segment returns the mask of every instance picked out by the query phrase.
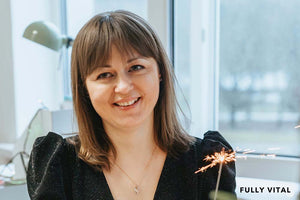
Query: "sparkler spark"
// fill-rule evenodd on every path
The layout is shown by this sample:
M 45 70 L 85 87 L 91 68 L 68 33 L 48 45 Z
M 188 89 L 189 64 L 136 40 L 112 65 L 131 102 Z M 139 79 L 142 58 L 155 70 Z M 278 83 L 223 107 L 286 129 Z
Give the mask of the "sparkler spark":
M 246 160 L 247 159 L 247 155 L 236 155 L 235 158 L 237 159 L 238 158 Z
M 274 157 L 272 158 L 276 157 L 276 154 L 269 154 L 266 156 L 270 157 Z
M 246 154 L 251 153 L 256 151 L 257 150 L 252 150 L 248 149 L 250 150 L 246 150 L 241 154 Z
M 198 169 L 195 173 L 195 174 L 197 173 L 206 171 L 209 168 L 211 168 L 217 165 L 218 164 L 226 164 L 228 163 L 236 160 L 235 157 L 235 151 L 228 151 L 227 153 L 223 147 L 221 152 L 216 152 L 212 155 L 207 155 L 204 159 L 204 161 L 211 161 L 211 163 L 205 166 Z
M 235 151 L 228 151 L 227 153 L 223 147 L 221 152 L 216 152 L 212 155 L 207 155 L 204 159 L 204 161 L 211 161 L 211 163 L 210 164 L 203 167 L 196 171 L 195 174 L 197 173 L 206 171 L 209 168 L 211 168 L 218 164 L 220 164 L 219 167 L 218 175 L 217 179 L 216 188 L 214 196 L 214 200 L 216 200 L 219 186 L 222 169 L 223 164 L 227 164 L 228 163 L 236 160 L 235 157 Z
M 236 151 L 241 151 L 242 149 L 240 147 L 236 147 Z

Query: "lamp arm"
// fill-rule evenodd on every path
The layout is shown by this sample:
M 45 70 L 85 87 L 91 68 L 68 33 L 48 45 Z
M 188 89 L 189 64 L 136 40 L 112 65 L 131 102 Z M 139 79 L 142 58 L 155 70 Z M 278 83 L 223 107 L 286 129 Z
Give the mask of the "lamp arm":
M 63 36 L 63 45 L 65 45 L 67 49 L 68 48 L 71 46 L 72 46 L 73 42 L 73 38 L 67 36 Z

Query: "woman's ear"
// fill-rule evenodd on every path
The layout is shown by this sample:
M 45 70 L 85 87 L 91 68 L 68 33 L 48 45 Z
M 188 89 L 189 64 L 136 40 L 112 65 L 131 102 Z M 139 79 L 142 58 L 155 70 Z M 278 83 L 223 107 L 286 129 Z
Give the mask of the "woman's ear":
M 161 73 L 160 75 L 159 73 L 159 77 L 160 83 L 162 80 Z

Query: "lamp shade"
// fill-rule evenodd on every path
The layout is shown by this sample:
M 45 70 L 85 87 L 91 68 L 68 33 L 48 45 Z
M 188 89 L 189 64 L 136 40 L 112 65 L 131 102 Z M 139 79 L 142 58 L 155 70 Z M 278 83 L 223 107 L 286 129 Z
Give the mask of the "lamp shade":
M 23 37 L 40 44 L 49 48 L 53 50 L 58 51 L 63 45 L 67 45 L 68 48 L 70 38 L 68 38 L 65 36 L 61 35 L 57 27 L 53 24 L 49 22 L 42 21 L 38 21 L 33 23 L 32 23 L 26 28 L 24 32 Z

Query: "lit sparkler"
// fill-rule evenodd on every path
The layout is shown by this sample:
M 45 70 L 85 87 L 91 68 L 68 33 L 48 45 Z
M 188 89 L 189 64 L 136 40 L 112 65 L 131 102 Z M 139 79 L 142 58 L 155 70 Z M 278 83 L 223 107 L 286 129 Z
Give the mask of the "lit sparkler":
M 236 161 L 237 158 L 242 158 L 246 159 L 248 157 L 244 154 L 247 154 L 255 152 L 257 150 L 248 149 L 244 149 L 244 150 L 238 147 L 236 151 L 227 151 L 227 153 L 223 147 L 221 152 L 216 152 L 212 155 L 207 155 L 203 160 L 207 162 L 210 161 L 211 163 L 205 166 L 198 169 L 195 173 L 196 174 L 200 172 L 204 172 L 209 168 L 211 168 L 217 165 L 217 164 L 221 164 L 219 166 L 218 176 L 217 178 L 216 189 L 214 195 L 214 200 L 216 200 L 218 191 L 221 174 L 223 165 L 233 161 Z M 276 157 L 276 154 L 261 154 L 260 157 Z M 268 150 L 280 150 L 280 148 L 278 147 L 270 147 L 272 148 L 268 148 Z M 235 155 L 237 151 L 241 151 L 242 155 Z M 300 125 L 299 125 L 294 128 L 300 128 Z
M 293 128 L 300 128 L 300 125 L 298 125 Z
M 221 152 L 216 152 L 212 155 L 207 155 L 204 159 L 204 161 L 211 161 L 211 163 L 210 164 L 203 167 L 196 171 L 195 173 L 203 172 L 207 170 L 209 168 L 211 168 L 218 164 L 226 164 L 228 163 L 236 160 L 235 157 L 235 151 L 228 152 L 227 153 L 223 147 Z
M 214 196 L 214 200 L 216 200 L 217 195 L 218 191 L 219 185 L 222 169 L 223 164 L 227 164 L 228 163 L 236 160 L 235 157 L 235 151 L 232 151 L 226 152 L 224 148 L 223 147 L 221 152 L 216 152 L 212 155 L 207 155 L 204 159 L 204 161 L 211 161 L 211 163 L 210 164 L 203 167 L 196 171 L 195 173 L 203 172 L 207 170 L 209 168 L 211 168 L 217 165 L 217 164 L 221 164 L 219 166 L 218 176 L 217 179 L 216 188 Z

